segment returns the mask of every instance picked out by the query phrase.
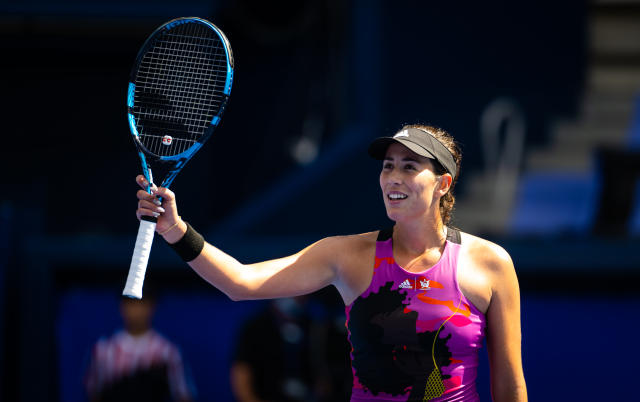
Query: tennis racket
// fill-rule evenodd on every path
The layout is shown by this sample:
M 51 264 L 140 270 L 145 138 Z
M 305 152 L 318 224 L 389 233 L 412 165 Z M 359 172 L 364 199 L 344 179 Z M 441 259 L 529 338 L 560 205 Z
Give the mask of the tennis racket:
M 220 29 L 207 20 L 194 17 L 173 19 L 155 30 L 145 42 L 138 54 L 131 73 L 127 96 L 128 118 L 131 133 L 141 161 L 143 173 L 149 184 L 146 191 L 150 192 L 154 174 L 162 179 L 160 186 L 168 188 L 181 170 L 210 136 L 219 123 L 230 94 L 233 77 L 234 63 L 229 41 Z M 153 217 L 143 216 L 140 225 L 123 295 L 138 299 L 142 298 L 142 289 L 157 220 Z

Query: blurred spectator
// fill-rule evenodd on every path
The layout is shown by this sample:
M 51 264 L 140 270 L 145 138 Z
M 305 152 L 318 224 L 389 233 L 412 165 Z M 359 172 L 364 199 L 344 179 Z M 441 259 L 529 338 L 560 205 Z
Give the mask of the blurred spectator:
M 90 365 L 85 380 L 86 389 L 90 400 L 102 402 L 117 401 L 121 402 L 130 401 L 140 402 L 149 401 L 173 401 L 186 402 L 192 400 L 192 387 L 188 386 L 185 376 L 182 358 L 178 348 L 151 327 L 155 304 L 153 296 L 146 291 L 144 300 L 123 298 L 119 307 L 125 328 L 116 332 L 110 337 L 99 339 L 93 349 Z
M 328 315 L 323 306 L 309 301 L 307 296 L 277 299 L 270 302 L 265 309 L 245 323 L 238 337 L 231 369 L 231 381 L 233 396 L 240 402 L 275 401 L 289 402 L 296 401 L 333 401 L 348 400 L 350 392 L 351 378 L 348 350 L 344 334 L 331 321 L 326 319 Z M 343 319 L 340 327 L 344 326 Z

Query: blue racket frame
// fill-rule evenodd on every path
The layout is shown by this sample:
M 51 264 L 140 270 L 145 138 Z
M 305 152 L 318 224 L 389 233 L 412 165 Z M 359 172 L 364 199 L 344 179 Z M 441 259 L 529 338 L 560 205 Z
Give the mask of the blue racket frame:
M 147 39 L 140 50 L 136 59 L 128 87 L 127 101 L 129 126 L 140 157 L 143 173 L 149 184 L 146 192 L 150 192 L 153 181 L 152 171 L 147 158 L 174 164 L 162 182 L 160 186 L 168 188 L 180 171 L 202 146 L 205 141 L 209 138 L 219 123 L 229 97 L 233 81 L 234 66 L 232 51 L 228 40 L 219 28 L 207 20 L 197 17 L 184 17 L 172 20 L 157 28 Z M 226 56 L 227 66 L 227 72 L 225 84 L 223 90 L 225 97 L 217 113 L 212 119 L 209 126 L 202 137 L 190 147 L 181 153 L 170 156 L 157 156 L 144 147 L 139 138 L 135 117 L 131 111 L 133 107 L 135 90 L 135 74 L 138 66 L 143 56 L 159 34 L 168 31 L 182 24 L 196 22 L 207 26 L 215 32 L 221 39 Z

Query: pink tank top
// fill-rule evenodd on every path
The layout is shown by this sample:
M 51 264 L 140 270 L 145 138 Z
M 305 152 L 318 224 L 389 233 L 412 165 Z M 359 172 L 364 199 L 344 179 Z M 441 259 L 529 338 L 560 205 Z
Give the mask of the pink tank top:
M 370 285 L 355 301 L 346 307 L 348 338 L 352 346 L 351 357 L 353 376 L 352 401 L 479 401 L 475 385 L 478 363 L 478 351 L 481 347 L 485 329 L 485 316 L 461 293 L 457 279 L 457 261 L 461 246 L 459 231 L 449 228 L 445 248 L 440 260 L 432 267 L 422 272 L 414 273 L 405 270 L 394 262 L 391 229 L 380 231 L 377 241 L 373 275 Z

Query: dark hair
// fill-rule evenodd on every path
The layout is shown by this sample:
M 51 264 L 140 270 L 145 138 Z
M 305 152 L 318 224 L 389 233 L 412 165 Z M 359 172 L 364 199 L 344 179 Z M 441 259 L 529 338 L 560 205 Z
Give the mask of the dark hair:
M 450 222 L 455 202 L 455 197 L 453 194 L 453 190 L 460 174 L 460 170 L 462 154 L 460 148 L 451 135 L 443 129 L 428 125 L 416 124 L 406 125 L 401 130 L 412 128 L 422 130 L 432 135 L 450 151 L 454 158 L 456 165 L 456 169 L 457 173 L 452 182 L 449 190 L 444 196 L 440 198 L 440 203 L 439 208 L 441 217 L 445 226 Z M 432 160 L 437 175 L 442 175 L 448 172 L 437 160 Z

